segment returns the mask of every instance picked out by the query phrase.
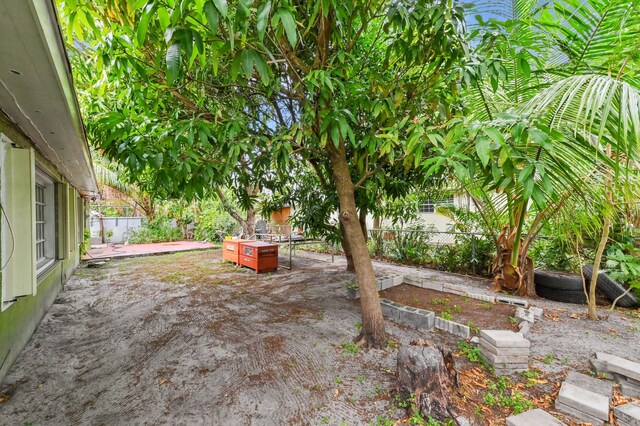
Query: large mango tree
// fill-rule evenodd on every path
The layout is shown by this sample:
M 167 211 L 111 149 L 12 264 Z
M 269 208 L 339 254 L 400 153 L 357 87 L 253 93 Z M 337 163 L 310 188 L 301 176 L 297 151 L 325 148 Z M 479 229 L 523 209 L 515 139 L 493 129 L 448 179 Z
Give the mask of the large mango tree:
M 430 140 L 440 137 L 443 122 L 457 109 L 451 88 L 456 86 L 458 61 L 465 56 L 463 8 L 450 1 L 239 0 L 231 3 L 226 0 L 103 0 L 87 3 L 67 0 L 60 5 L 70 38 L 70 45 L 92 140 L 111 158 L 125 165 L 133 177 L 144 176 L 159 192 L 196 196 L 205 187 L 226 184 L 248 203 L 255 198 L 250 189 L 273 184 L 273 174 L 288 174 L 291 161 L 301 161 L 325 168 L 317 178 L 332 180 L 327 186 L 337 198 L 342 236 L 350 248 L 361 298 L 362 318 L 361 342 L 378 348 L 386 344 L 386 335 L 371 261 L 360 224 L 355 192 L 373 179 L 380 180 L 388 166 L 419 167 L 430 152 Z

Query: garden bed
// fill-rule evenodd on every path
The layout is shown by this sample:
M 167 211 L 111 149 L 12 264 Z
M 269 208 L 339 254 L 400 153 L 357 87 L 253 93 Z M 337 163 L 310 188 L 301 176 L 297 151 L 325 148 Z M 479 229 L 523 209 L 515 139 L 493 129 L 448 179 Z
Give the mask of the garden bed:
M 503 329 L 518 330 L 517 323 L 509 319 L 514 317 L 516 307 L 512 305 L 493 303 L 477 300 L 471 298 L 419 287 L 407 284 L 402 284 L 383 291 L 379 294 L 385 298 L 404 305 L 432 311 L 438 316 L 471 326 L 472 333 L 477 334 L 478 329 Z

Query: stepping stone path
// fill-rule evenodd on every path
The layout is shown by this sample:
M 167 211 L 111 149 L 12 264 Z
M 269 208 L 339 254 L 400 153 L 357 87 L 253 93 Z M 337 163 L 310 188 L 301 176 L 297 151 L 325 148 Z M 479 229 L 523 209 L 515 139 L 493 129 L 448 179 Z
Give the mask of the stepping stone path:
M 640 405 L 632 402 L 620 406 L 614 407 L 614 412 L 617 422 L 618 426 L 640 426 Z
M 506 420 L 507 426 L 562 426 L 566 424 L 541 409 L 534 409 L 517 415 L 508 417 Z
M 481 330 L 480 334 L 479 347 L 481 352 L 484 357 L 494 368 L 497 375 L 510 375 L 516 372 L 527 371 L 530 352 L 530 342 L 520 333 L 516 333 L 509 330 Z
M 622 394 L 627 397 L 640 397 L 640 363 L 635 362 L 610 354 L 598 352 L 595 358 L 590 361 L 593 369 L 597 374 L 613 380 L 620 384 Z

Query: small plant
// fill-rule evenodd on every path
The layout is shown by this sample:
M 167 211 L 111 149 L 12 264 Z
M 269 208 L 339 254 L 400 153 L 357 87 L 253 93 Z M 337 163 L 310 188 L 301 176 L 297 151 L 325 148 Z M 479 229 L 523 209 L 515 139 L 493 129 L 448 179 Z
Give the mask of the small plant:
M 355 324 L 355 328 L 359 331 L 360 331 L 362 327 L 362 323 L 360 322 L 356 322 Z
M 513 316 L 509 316 L 509 322 L 512 324 L 516 324 L 518 323 L 518 319 L 517 318 Z
M 440 313 L 440 317 L 446 320 L 450 320 L 449 321 L 453 319 L 453 315 L 448 311 L 444 311 Z
M 543 359 L 543 363 L 547 365 L 551 365 L 553 362 L 557 360 L 556 356 L 550 353 L 546 355 L 545 356 Z
M 343 380 L 341 378 L 337 377 L 335 378 L 334 379 L 334 383 L 339 384 L 343 383 Z
M 446 298 L 433 298 L 430 302 L 430 304 L 437 305 L 447 305 L 448 301 L 448 299 Z
M 493 309 L 493 303 L 492 303 L 488 301 L 481 301 L 480 304 L 480 306 L 484 309 L 490 310 Z
M 491 371 L 491 366 L 487 362 L 482 355 L 479 348 L 471 345 L 465 341 L 461 341 L 458 345 L 458 347 L 462 355 L 463 355 L 471 362 L 479 363 L 480 364 L 487 369 Z
M 461 309 L 459 305 L 455 304 L 450 308 L 450 312 L 456 313 L 460 313 L 461 311 Z
M 358 288 L 357 284 L 355 280 L 352 280 L 346 283 L 346 288 L 349 290 L 358 290 Z
M 343 349 L 343 354 L 353 354 L 351 355 L 357 354 L 359 350 L 359 346 L 354 343 L 350 342 L 344 342 L 339 346 Z
M 372 426 L 394 426 L 396 423 L 396 421 L 383 416 L 377 416 L 375 421 L 373 421 L 369 424 Z
M 507 390 L 513 386 L 511 382 L 506 376 L 500 376 L 496 382 L 489 384 L 488 389 L 491 391 L 484 396 L 484 402 L 489 406 L 497 406 L 511 409 L 513 415 L 517 415 L 533 407 L 533 403 L 529 400 L 519 391 L 514 391 L 507 395 Z
M 467 321 L 465 325 L 468 326 L 471 331 L 475 334 L 479 334 L 481 329 L 477 326 L 471 321 Z
M 88 250 L 91 246 L 91 234 L 90 229 L 85 228 L 83 234 L 83 240 L 81 244 L 80 245 L 80 252 L 82 255 L 86 254 Z
M 378 395 L 382 395 L 383 391 L 381 386 L 378 384 L 376 384 L 374 388 L 376 394 Z
M 360 374 L 356 376 L 356 381 L 360 382 L 358 383 L 362 383 L 366 380 L 367 376 L 367 375 L 364 374 Z
M 324 424 L 329 424 L 330 420 L 330 418 L 328 417 L 324 417 L 321 419 L 321 423 Z
M 521 373 L 527 380 L 526 387 L 532 387 L 536 385 L 537 383 L 537 379 L 540 378 L 541 374 L 540 372 L 533 370 L 527 370 Z

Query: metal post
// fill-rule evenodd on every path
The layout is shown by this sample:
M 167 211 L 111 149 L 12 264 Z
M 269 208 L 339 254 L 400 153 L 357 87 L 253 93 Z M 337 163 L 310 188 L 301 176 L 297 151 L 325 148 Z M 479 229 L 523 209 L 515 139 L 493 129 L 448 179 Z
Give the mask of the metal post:
M 475 233 L 471 233 L 472 240 L 472 261 L 471 259 L 472 267 L 472 272 L 475 276 L 477 273 L 477 263 L 476 250 L 476 246 Z
M 292 269 L 292 242 L 290 237 L 289 240 L 289 268 Z
M 333 263 L 334 263 L 335 249 L 335 243 L 332 243 L 331 246 L 332 262 Z

